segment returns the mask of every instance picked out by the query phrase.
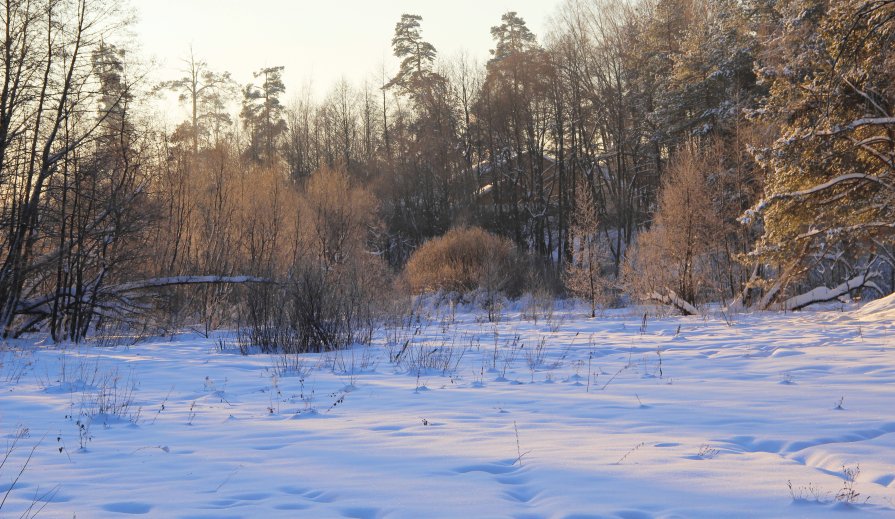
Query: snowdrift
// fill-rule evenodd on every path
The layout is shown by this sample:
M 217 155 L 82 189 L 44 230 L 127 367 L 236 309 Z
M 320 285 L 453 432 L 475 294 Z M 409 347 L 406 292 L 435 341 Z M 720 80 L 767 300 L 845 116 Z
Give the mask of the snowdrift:
M 887 320 L 895 320 L 895 293 L 869 303 L 854 312 L 857 317 L 864 319 Z

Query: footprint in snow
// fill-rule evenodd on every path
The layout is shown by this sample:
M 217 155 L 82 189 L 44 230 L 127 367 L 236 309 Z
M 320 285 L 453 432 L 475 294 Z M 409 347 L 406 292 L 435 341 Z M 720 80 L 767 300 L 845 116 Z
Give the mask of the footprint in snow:
M 645 512 L 637 510 L 623 510 L 615 513 L 616 516 L 621 519 L 653 519 L 654 516 Z
M 514 487 L 504 493 L 505 496 L 514 501 L 524 504 L 528 504 L 537 498 L 540 492 L 530 487 L 521 485 L 516 483 Z
M 279 491 L 294 496 L 299 496 L 305 499 L 319 503 L 330 503 L 336 500 L 336 495 L 316 490 L 293 486 L 284 486 L 278 488 Z
M 519 469 L 512 464 L 496 463 L 490 464 L 476 464 L 459 467 L 454 469 L 454 472 L 460 474 L 465 474 L 475 472 L 482 472 L 493 475 L 506 474 L 514 472 Z
M 258 501 L 266 499 L 272 496 L 268 493 L 259 492 L 254 493 L 246 493 L 230 496 L 234 499 L 242 501 Z
M 272 444 L 270 445 L 261 445 L 252 447 L 252 449 L 261 451 L 265 451 L 278 450 L 286 447 L 286 444 Z
M 456 474 L 462 474 L 483 473 L 491 475 L 497 483 L 509 487 L 504 491 L 504 496 L 513 501 L 523 504 L 528 504 L 539 496 L 540 492 L 528 486 L 529 479 L 523 468 L 515 465 L 515 460 L 508 460 L 503 462 L 476 464 L 459 467 L 452 470 Z
M 312 506 L 307 504 L 301 503 L 286 503 L 274 506 L 274 509 L 278 510 L 289 511 L 306 510 Z
M 116 502 L 114 503 L 109 503 L 101 507 L 104 511 L 122 514 L 139 515 L 148 514 L 152 508 L 152 506 L 148 504 L 135 502 Z
M 352 507 L 348 508 L 343 508 L 341 511 L 343 517 L 354 519 L 377 519 L 381 516 L 381 512 L 379 509 L 367 507 Z
M 877 478 L 873 481 L 874 483 L 882 486 L 889 487 L 895 480 L 895 475 L 889 474 Z
M 390 432 L 399 431 L 403 429 L 403 427 L 395 425 L 386 425 L 384 426 L 375 426 L 370 428 L 370 432 L 371 431 L 381 432 L 379 431 Z

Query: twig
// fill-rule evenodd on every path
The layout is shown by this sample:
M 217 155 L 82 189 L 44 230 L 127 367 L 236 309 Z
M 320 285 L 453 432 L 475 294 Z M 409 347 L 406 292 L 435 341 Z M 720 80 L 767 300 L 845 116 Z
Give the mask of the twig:
M 517 449 L 517 457 L 513 464 L 515 465 L 518 461 L 519 466 L 522 467 L 522 458 L 526 455 L 532 451 L 527 451 L 524 453 L 522 453 L 517 424 L 514 420 L 514 427 Z
M 626 453 L 616 462 L 615 461 L 615 465 L 620 465 L 629 455 L 638 450 L 642 447 L 646 445 L 646 442 L 641 442 L 641 443 L 637 445 Z

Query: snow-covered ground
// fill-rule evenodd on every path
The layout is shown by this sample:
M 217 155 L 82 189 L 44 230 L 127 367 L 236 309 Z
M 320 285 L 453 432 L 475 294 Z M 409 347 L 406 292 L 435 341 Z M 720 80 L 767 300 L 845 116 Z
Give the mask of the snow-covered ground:
M 225 341 L 187 336 L 129 346 L 54 348 L 12 343 L 0 355 L 0 432 L 10 446 L 21 427 L 27 430 L 0 471 L 0 499 L 25 465 L 25 469 L 0 508 L 0 517 L 19 517 L 30 507 L 44 518 L 97 518 L 140 514 L 162 518 L 351 517 L 357 518 L 500 517 L 525 518 L 810 517 L 895 517 L 895 303 L 891 299 L 861 310 L 698 318 L 641 319 L 633 313 L 589 320 L 570 310 L 536 322 L 508 313 L 496 327 L 473 313 L 426 316 L 408 326 L 383 332 L 373 345 L 344 352 L 287 358 L 264 355 L 242 356 Z

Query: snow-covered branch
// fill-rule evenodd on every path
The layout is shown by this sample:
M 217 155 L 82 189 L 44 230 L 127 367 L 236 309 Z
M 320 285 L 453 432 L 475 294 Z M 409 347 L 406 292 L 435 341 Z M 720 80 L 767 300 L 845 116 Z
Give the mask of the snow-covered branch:
M 825 131 L 816 132 L 815 135 L 822 136 L 833 136 L 844 132 L 851 131 L 864 126 L 874 126 L 895 125 L 895 117 L 864 117 L 855 120 L 844 126 L 836 126 L 829 130 Z
M 839 185 L 848 182 L 866 181 L 875 183 L 891 191 L 895 191 L 895 186 L 884 179 L 878 176 L 859 173 L 851 173 L 838 176 L 828 181 L 802 190 L 779 193 L 776 193 L 760 201 L 750 209 L 746 211 L 740 219 L 741 223 L 749 223 L 758 214 L 764 211 L 769 205 L 780 200 L 803 199 Z
M 867 286 L 874 286 L 871 281 L 881 275 L 876 271 L 860 273 L 834 288 L 818 287 L 810 291 L 788 299 L 783 304 L 783 308 L 787 310 L 798 310 L 812 304 L 826 302 L 834 300 L 849 293 L 854 290 Z
M 671 289 L 666 289 L 665 293 L 653 292 L 649 294 L 648 298 L 656 302 L 672 306 L 685 315 L 695 315 L 699 313 L 697 308 L 682 298 Z
M 883 222 L 876 221 L 825 229 L 814 229 L 798 235 L 795 239 L 805 239 L 814 237 L 822 234 L 831 237 L 845 235 L 847 236 L 857 231 L 864 231 L 872 229 L 895 229 L 895 222 Z
M 158 278 L 137 281 L 109 286 L 102 289 L 101 292 L 105 294 L 120 294 L 133 291 L 179 285 L 200 284 L 245 284 L 249 283 L 268 284 L 275 284 L 275 281 L 268 278 L 249 276 L 229 276 L 208 275 L 204 276 L 182 276 Z

